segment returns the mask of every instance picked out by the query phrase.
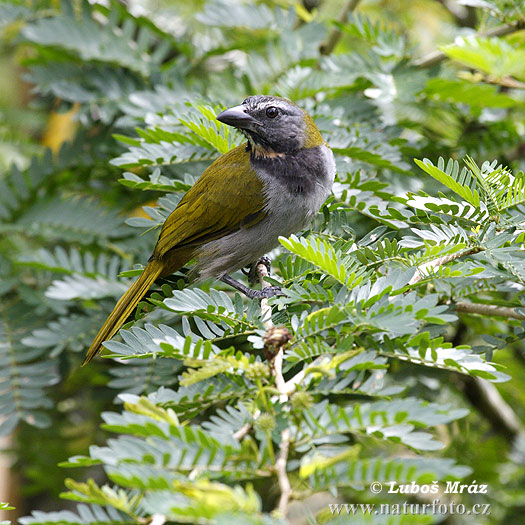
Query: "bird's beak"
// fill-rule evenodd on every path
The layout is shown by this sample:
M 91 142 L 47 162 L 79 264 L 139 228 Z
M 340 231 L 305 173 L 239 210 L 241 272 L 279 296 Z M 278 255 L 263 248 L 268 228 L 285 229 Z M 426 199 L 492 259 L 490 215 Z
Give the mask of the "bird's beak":
M 256 121 L 247 111 L 245 106 L 241 105 L 224 110 L 216 117 L 218 121 L 231 126 L 241 129 L 254 130 L 255 128 Z

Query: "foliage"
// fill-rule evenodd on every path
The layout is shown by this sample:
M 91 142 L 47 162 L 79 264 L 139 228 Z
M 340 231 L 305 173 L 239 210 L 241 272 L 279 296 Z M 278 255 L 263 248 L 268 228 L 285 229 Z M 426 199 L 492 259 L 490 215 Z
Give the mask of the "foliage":
M 78 129 L 58 150 L 48 151 L 27 131 L 25 145 L 1 155 L 0 196 L 0 434 L 12 434 L 25 486 L 22 524 L 181 523 L 286 523 L 283 476 L 291 483 L 289 510 L 298 505 L 311 522 L 340 523 L 329 511 L 329 502 L 400 503 L 396 494 L 373 495 L 368 489 L 372 481 L 423 484 L 461 480 L 489 483 L 492 515 L 469 523 L 519 523 L 524 480 L 522 441 L 495 424 L 484 401 L 469 395 L 468 385 L 496 385 L 512 405 L 524 401 L 521 381 L 525 276 L 523 252 L 525 214 L 524 135 L 524 14 L 519 0 L 462 1 L 479 19 L 476 28 L 459 28 L 460 18 L 441 11 L 439 19 L 451 38 L 432 42 L 444 53 L 439 63 L 417 59 L 422 53 L 413 17 L 434 11 L 432 0 L 398 13 L 393 1 L 384 14 L 374 2 L 362 2 L 345 22 L 336 22 L 330 1 L 312 9 L 310 2 L 217 0 L 156 2 L 8 1 L 0 7 L 5 46 L 19 57 L 39 110 L 74 118 Z M 286 327 L 292 339 L 283 350 L 282 377 L 267 342 L 261 306 L 216 282 L 186 286 L 183 271 L 157 283 L 118 335 L 105 345 L 105 358 L 80 369 L 83 354 L 109 311 L 151 253 L 157 229 L 206 167 L 244 138 L 214 118 L 219 111 L 257 92 L 289 96 L 311 114 L 336 155 L 337 176 L 333 191 L 308 231 L 280 239 L 281 246 L 273 252 L 272 283 L 280 285 L 285 295 L 270 299 L 273 325 Z M 60 492 L 66 476 L 63 511 L 34 511 L 61 507 L 45 499 Z M 384 523 L 422 523 L 409 516 L 390 516 Z M 464 492 L 456 502 L 470 505 L 481 500 Z M 490 427 L 504 436 L 490 449 Z M 335 49 L 326 49 L 334 30 L 341 37 Z M 512 495 L 503 496 L 506 478 L 513 478 Z M 15 117 L 5 122 L 6 130 L 17 129 Z M 10 130 L 5 143 L 13 147 L 15 132 Z M 483 34 L 504 23 L 505 31 Z M 439 515 L 424 518 L 437 524 Z

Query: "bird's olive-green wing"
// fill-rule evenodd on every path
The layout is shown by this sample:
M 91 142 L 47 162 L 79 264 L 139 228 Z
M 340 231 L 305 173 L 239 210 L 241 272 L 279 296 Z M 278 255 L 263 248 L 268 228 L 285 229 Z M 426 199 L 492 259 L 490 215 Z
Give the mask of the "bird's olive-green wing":
M 182 199 L 176 208 L 166 220 L 162 228 L 154 253 L 154 257 L 161 257 L 172 249 L 199 245 L 239 229 L 256 223 L 264 217 L 264 200 L 263 185 L 250 164 L 250 155 L 242 145 L 221 156 L 206 170 Z

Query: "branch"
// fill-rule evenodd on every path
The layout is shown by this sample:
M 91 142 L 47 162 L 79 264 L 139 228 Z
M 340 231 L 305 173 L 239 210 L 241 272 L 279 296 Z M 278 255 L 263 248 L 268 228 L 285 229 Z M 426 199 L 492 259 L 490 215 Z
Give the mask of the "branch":
M 268 328 L 264 337 L 264 352 L 270 364 L 270 371 L 275 380 L 275 384 L 279 394 L 279 398 L 282 403 L 288 401 L 290 392 L 289 392 L 283 376 L 282 370 L 284 355 L 284 348 L 291 339 L 291 335 L 285 327 L 278 327 L 272 326 Z
M 276 386 L 280 394 L 280 401 L 285 402 L 289 400 L 288 394 L 286 390 L 286 384 L 282 372 L 282 368 L 284 352 L 280 350 L 275 357 L 273 364 L 273 368 L 275 379 Z
M 341 30 L 334 26 L 329 34 L 325 40 L 320 46 L 319 50 L 322 55 L 327 55 L 331 54 L 334 49 L 339 41 L 342 35 Z M 336 22 L 343 24 L 347 21 L 348 14 L 354 10 L 357 6 L 360 0 L 347 0 L 341 9 Z
M 515 308 L 492 305 L 487 304 L 463 302 L 456 302 L 456 310 L 460 312 L 502 317 L 520 320 L 525 320 L 525 315 L 516 312 Z
M 421 280 L 425 277 L 427 277 L 429 273 L 439 267 L 459 258 L 477 253 L 482 250 L 480 247 L 473 247 L 462 252 L 458 252 L 453 254 L 446 255 L 437 259 L 428 262 L 421 265 L 417 267 L 417 271 L 411 279 L 408 284 L 411 285 L 415 284 Z
M 513 410 L 503 398 L 495 386 L 490 382 L 477 377 L 463 376 L 459 378 L 459 385 L 470 402 L 484 418 L 488 420 L 495 432 L 503 435 L 510 443 L 514 443 L 519 436 L 525 435 L 525 431 L 519 419 Z
M 521 22 L 514 25 L 506 24 L 491 29 L 485 32 L 480 32 L 475 34 L 476 37 L 485 37 L 504 36 L 520 30 L 524 28 L 525 24 Z M 412 62 L 412 64 L 417 67 L 422 68 L 429 68 L 441 62 L 447 58 L 447 55 L 441 51 L 436 50 Z
M 519 81 L 510 76 L 506 76 L 501 78 L 498 78 L 490 75 L 484 78 L 487 83 L 494 84 L 513 89 L 525 89 L 525 83 Z
M 261 312 L 263 316 L 266 332 L 264 339 L 265 347 L 265 354 L 270 354 L 271 364 L 271 372 L 275 379 L 276 388 L 279 392 L 279 398 L 281 402 L 285 402 L 289 399 L 287 391 L 286 383 L 283 376 L 282 369 L 284 350 L 285 345 L 290 341 L 291 335 L 285 327 L 274 327 L 271 317 L 271 309 L 266 298 L 261 299 Z M 281 441 L 279 454 L 275 463 L 274 468 L 277 475 L 280 491 L 280 496 L 277 510 L 282 516 L 286 516 L 288 505 L 292 492 L 290 482 L 287 473 L 287 464 L 290 441 L 290 428 L 285 428 L 281 434 Z M 257 265 L 257 273 L 262 289 L 270 285 L 264 280 L 268 275 L 268 268 L 263 264 Z M 250 430 L 244 426 L 235 434 L 241 436 Z
M 289 396 L 293 393 L 294 393 L 296 389 L 298 384 L 302 382 L 305 376 L 305 370 L 303 369 L 294 376 L 288 381 L 286 382 L 285 387 L 286 394 Z
M 480 416 L 486 419 L 490 424 L 493 430 L 502 435 L 512 444 L 516 443 L 525 436 L 525 431 L 521 422 L 511 407 L 502 397 L 494 384 L 480 378 L 466 375 L 459 373 L 455 373 L 450 376 L 452 381 L 463 393 L 472 405 L 478 412 Z M 462 345 L 466 336 L 467 326 L 460 319 L 456 333 L 452 339 L 452 343 L 454 347 Z
M 250 432 L 253 427 L 253 423 L 247 423 L 244 425 L 237 431 L 233 434 L 234 439 L 240 441 Z M 261 414 L 261 411 L 258 409 L 254 412 L 253 418 L 254 422 Z
M 265 352 L 271 364 L 271 372 L 275 379 L 276 387 L 280 394 L 280 401 L 285 402 L 289 399 L 282 371 L 284 352 L 284 346 L 291 340 L 291 336 L 288 330 L 284 327 L 274 327 L 271 317 L 271 309 L 266 298 L 261 299 L 261 311 L 265 328 L 266 332 L 264 339 L 265 347 Z M 262 289 L 270 286 L 264 279 L 268 274 L 268 268 L 262 263 L 257 266 L 257 273 Z
M 477 13 L 476 8 L 469 6 L 463 6 L 449 0 L 437 0 L 454 18 L 456 22 L 459 26 L 464 27 L 474 28 L 476 24 L 477 20 Z
M 281 445 L 278 458 L 275 464 L 275 468 L 281 493 L 277 509 L 282 516 L 286 516 L 287 509 L 290 498 L 292 492 L 291 487 L 287 473 L 287 463 L 290 440 L 290 428 L 285 428 L 281 434 Z
M 261 308 L 261 312 L 263 320 L 264 325 L 267 330 L 274 326 L 271 317 L 272 311 L 267 298 L 262 298 L 260 302 Z M 259 263 L 256 269 L 258 278 L 262 289 L 270 287 L 270 284 L 265 281 L 265 277 L 269 276 L 267 267 L 264 263 Z

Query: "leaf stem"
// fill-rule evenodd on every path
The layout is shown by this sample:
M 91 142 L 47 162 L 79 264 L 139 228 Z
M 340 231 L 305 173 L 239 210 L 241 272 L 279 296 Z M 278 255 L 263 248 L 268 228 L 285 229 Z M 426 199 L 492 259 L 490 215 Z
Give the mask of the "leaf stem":
M 427 276 L 429 272 L 435 270 L 435 269 L 461 257 L 463 257 L 477 253 L 483 250 L 480 246 L 476 246 L 463 251 L 446 255 L 444 256 L 425 263 L 418 266 L 416 272 L 410 280 L 408 285 L 412 285 L 417 283 Z

